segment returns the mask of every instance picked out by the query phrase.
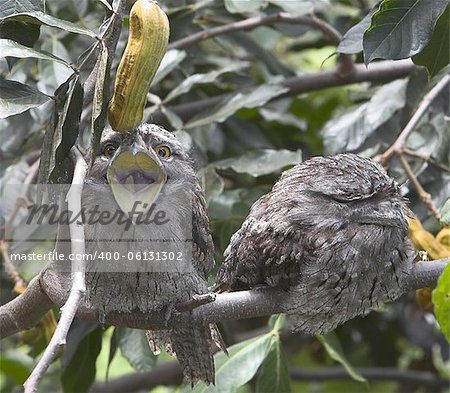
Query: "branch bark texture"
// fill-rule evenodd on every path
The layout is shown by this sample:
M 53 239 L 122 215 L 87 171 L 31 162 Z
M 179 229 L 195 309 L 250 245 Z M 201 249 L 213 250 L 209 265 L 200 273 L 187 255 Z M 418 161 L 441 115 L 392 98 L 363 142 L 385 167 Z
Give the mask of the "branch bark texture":
M 290 89 L 285 93 L 274 98 L 274 100 L 306 93 L 327 88 L 347 85 L 355 83 L 368 82 L 385 82 L 401 78 L 407 77 L 414 67 L 414 65 L 411 60 L 389 61 L 372 62 L 367 68 L 364 64 L 356 64 L 352 73 L 342 75 L 339 68 L 329 70 L 321 72 L 303 75 L 286 79 L 278 84 L 284 87 Z M 228 94 L 223 94 L 192 102 L 167 107 L 179 116 L 185 122 L 202 112 L 207 110 L 229 100 L 232 95 L 239 93 L 245 93 L 245 89 Z
M 26 292 L 0 308 L 1 338 L 5 337 L 19 331 L 24 327 L 32 327 L 39 319 L 38 313 L 42 316 L 49 308 L 48 297 L 55 304 L 60 305 L 64 304 L 69 292 L 70 274 L 46 270 L 32 282 Z M 218 294 L 213 302 L 199 306 L 190 313 L 195 320 L 215 322 L 256 317 L 285 312 L 288 296 L 286 292 L 272 288 L 259 288 L 252 290 Z M 185 313 L 174 312 L 166 325 L 166 317 L 164 313 L 151 315 L 143 314 L 138 311 L 132 311 L 128 313 L 112 313 L 106 316 L 105 323 L 112 325 L 143 329 L 163 329 L 188 323 L 192 323 L 192 319 Z M 404 289 L 404 293 L 414 290 L 435 285 L 439 276 L 450 261 L 450 257 L 439 260 L 423 262 L 414 264 Z M 80 319 L 91 321 L 98 321 L 99 317 L 96 312 L 90 309 L 84 304 L 80 304 L 76 317 Z M 25 310 L 34 310 L 29 316 Z M 30 287 L 33 292 L 33 297 L 28 293 Z M 42 308 L 41 303 L 48 306 Z M 39 292 L 37 288 L 43 288 Z

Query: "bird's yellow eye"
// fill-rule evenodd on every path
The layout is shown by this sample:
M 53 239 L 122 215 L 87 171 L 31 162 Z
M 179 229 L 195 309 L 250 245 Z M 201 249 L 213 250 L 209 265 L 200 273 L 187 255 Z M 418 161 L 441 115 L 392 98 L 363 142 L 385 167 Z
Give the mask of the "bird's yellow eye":
M 155 148 L 156 153 L 162 158 L 167 158 L 171 156 L 171 151 L 169 147 L 164 145 L 160 145 Z
M 116 146 L 110 143 L 108 144 L 106 144 L 103 150 L 103 155 L 105 156 L 109 156 L 113 155 L 116 150 Z

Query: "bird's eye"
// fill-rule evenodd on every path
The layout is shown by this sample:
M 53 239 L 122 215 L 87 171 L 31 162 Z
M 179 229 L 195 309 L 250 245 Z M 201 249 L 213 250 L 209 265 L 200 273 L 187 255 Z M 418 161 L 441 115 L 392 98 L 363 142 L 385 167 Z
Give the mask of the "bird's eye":
M 116 146 L 112 144 L 106 144 L 103 150 L 103 155 L 105 156 L 109 156 L 113 155 L 116 150 Z
M 162 158 L 167 158 L 171 156 L 171 151 L 169 147 L 164 145 L 160 145 L 155 148 L 156 153 Z

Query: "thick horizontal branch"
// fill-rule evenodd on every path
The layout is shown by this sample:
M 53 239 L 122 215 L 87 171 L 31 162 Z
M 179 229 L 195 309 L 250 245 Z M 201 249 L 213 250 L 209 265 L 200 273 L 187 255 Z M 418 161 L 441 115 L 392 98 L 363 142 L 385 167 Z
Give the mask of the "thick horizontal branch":
M 158 386 L 177 386 L 181 384 L 183 380 L 183 376 L 181 368 L 177 360 L 156 365 L 151 371 L 131 374 L 115 378 L 103 383 L 98 382 L 93 385 L 89 393 L 127 393 L 140 391 L 144 390 L 147 391 L 157 387 Z
M 37 276 L 29 283 L 25 292 L 0 308 L 0 337 L 2 338 L 20 331 L 26 330 L 36 326 L 41 319 L 54 305 L 52 301 L 42 289 L 40 283 L 40 276 Z
M 353 72 L 342 76 L 339 68 L 335 68 L 330 70 L 314 73 L 310 73 L 299 76 L 286 79 L 275 86 L 280 86 L 288 88 L 288 91 L 273 100 L 301 94 L 322 89 L 364 82 L 385 82 L 408 76 L 414 67 L 413 62 L 409 60 L 391 61 L 389 60 L 372 63 L 367 67 L 363 64 L 355 64 Z M 245 93 L 245 89 L 226 94 L 223 94 L 192 102 L 172 106 L 168 107 L 186 122 L 194 116 L 215 106 L 227 100 L 233 95 L 239 93 Z
M 401 383 L 410 383 L 416 385 L 439 388 L 443 388 L 448 386 L 448 380 L 442 378 L 438 375 L 431 372 L 411 370 L 401 370 L 394 368 L 368 368 L 357 368 L 356 370 L 365 378 L 369 381 L 385 381 L 389 380 Z M 289 368 L 289 374 L 292 379 L 298 381 L 317 381 L 340 380 L 351 380 L 352 378 L 344 368 L 340 367 L 329 367 L 331 368 L 311 369 L 307 369 Z
M 89 393 L 126 393 L 144 390 L 149 390 L 159 386 L 176 386 L 182 383 L 182 371 L 177 361 L 171 361 L 156 366 L 150 371 L 142 373 L 135 373 L 112 379 L 104 383 L 96 382 L 91 389 Z M 406 383 L 440 389 L 449 385 L 447 380 L 434 373 L 425 371 L 405 370 L 401 370 L 394 368 L 365 367 L 356 369 L 360 374 L 370 382 L 381 381 L 392 381 L 400 383 Z M 289 375 L 292 380 L 299 381 L 310 381 L 323 382 L 331 380 L 351 380 L 352 378 L 344 368 L 340 367 L 328 367 L 324 368 L 305 369 L 293 368 L 289 368 Z
M 265 316 L 285 312 L 288 304 L 288 294 L 284 291 L 271 288 L 258 288 L 252 290 L 218 294 L 215 301 L 202 305 L 195 309 L 189 314 L 174 312 L 166 325 L 166 317 L 164 313 L 159 314 L 155 313 L 150 315 L 135 311 L 128 313 L 111 313 L 106 316 L 106 323 L 112 325 L 143 329 L 162 329 L 189 323 L 200 320 L 208 322 L 215 322 Z M 46 270 L 39 277 L 40 286 L 36 286 L 36 279 L 31 286 L 32 296 L 27 292 L 0 308 L 1 334 L 2 338 L 23 329 L 29 328 L 35 324 L 39 316 L 44 314 L 50 307 L 48 297 L 56 304 L 60 306 L 64 304 L 68 297 L 70 281 L 70 274 Z M 450 261 L 450 258 L 414 264 L 405 286 L 404 292 L 435 285 L 439 276 Z M 97 312 L 81 304 L 76 316 L 80 319 L 94 321 L 100 320 Z M 38 291 L 35 287 L 43 289 Z

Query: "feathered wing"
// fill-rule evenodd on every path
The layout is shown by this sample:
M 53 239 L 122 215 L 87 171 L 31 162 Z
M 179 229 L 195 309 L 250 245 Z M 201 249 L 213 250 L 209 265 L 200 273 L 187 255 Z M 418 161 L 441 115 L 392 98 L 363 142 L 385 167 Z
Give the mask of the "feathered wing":
M 270 192 L 259 199 L 253 206 L 249 215 L 240 229 L 233 236 L 224 256 L 225 260 L 218 273 L 217 282 L 218 289 L 247 289 L 259 284 L 263 284 L 288 289 L 291 294 L 293 327 L 309 333 L 326 332 L 356 315 L 364 314 L 381 303 L 394 300 L 401 292 L 402 281 L 409 273 L 414 255 L 414 251 L 407 238 L 407 224 L 406 215 L 409 211 L 394 181 L 390 179 L 379 165 L 370 160 L 351 154 L 345 154 L 332 157 L 311 159 L 285 172 Z
M 207 384 L 214 383 L 214 344 L 226 352 L 226 348 L 216 324 L 200 323 L 196 321 L 192 323 L 165 331 L 147 331 L 147 336 L 151 348 L 156 354 L 161 349 L 166 349 L 171 354 L 177 356 L 185 376 L 192 386 L 201 379 Z M 213 254 L 214 248 L 209 226 L 206 210 L 206 204 L 202 193 L 199 187 L 195 190 L 192 202 L 193 215 L 192 228 L 193 235 L 192 244 L 192 254 L 193 266 L 200 279 L 204 281 L 204 285 L 195 288 L 190 295 L 207 293 L 206 279 L 214 264 Z

